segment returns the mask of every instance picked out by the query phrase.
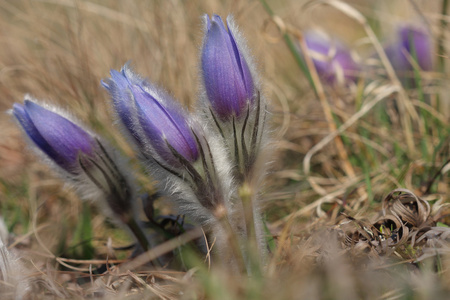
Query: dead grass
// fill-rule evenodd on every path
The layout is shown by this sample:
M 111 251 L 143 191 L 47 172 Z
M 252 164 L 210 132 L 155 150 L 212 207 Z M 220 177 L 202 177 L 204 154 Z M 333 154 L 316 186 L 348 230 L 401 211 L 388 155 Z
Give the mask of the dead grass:
M 254 53 L 265 81 L 265 92 L 270 100 L 278 151 L 263 202 L 269 228 L 276 244 L 264 275 L 249 278 L 214 268 L 210 271 L 203 259 L 190 257 L 196 266 L 187 270 L 155 269 L 148 267 L 148 257 L 130 261 L 130 251 L 116 249 L 131 242 L 125 232 L 107 222 L 93 210 L 92 227 L 95 257 L 65 256 L 72 243 L 83 209 L 79 199 L 44 167 L 27 148 L 20 133 L 6 114 L 0 120 L 0 193 L 1 213 L 11 234 L 9 247 L 0 250 L 16 258 L 23 271 L 16 279 L 28 282 L 22 291 L 25 299 L 69 298 L 154 299 L 446 299 L 450 287 L 449 218 L 449 116 L 448 73 L 424 72 L 422 79 L 427 101 L 421 101 L 419 91 L 404 89 L 381 52 L 377 70 L 366 70 L 357 84 L 348 88 L 322 87 L 316 96 L 290 54 L 282 38 L 283 32 L 300 39 L 302 30 L 308 27 L 320 26 L 350 42 L 361 55 L 361 65 L 372 59 L 368 49 L 380 51 L 383 36 L 400 20 L 426 20 L 436 42 L 441 33 L 440 20 L 446 20 L 436 2 L 417 1 L 418 9 L 410 1 L 376 4 L 370 1 L 347 1 L 348 7 L 337 1 L 314 1 L 305 6 L 303 1 L 285 1 L 270 3 L 277 16 L 272 19 L 258 1 L 151 1 L 20 0 L 0 2 L 0 110 L 6 111 L 27 93 L 65 108 L 108 138 L 128 155 L 133 156 L 131 149 L 112 126 L 107 94 L 100 86 L 100 80 L 129 60 L 138 72 L 164 87 L 187 106 L 195 104 L 198 82 L 198 60 L 202 36 L 200 17 L 205 13 L 233 14 Z M 15 285 L 1 276 L 0 293 L 4 299 L 14 298 Z M 135 166 L 144 190 L 153 190 L 151 180 Z M 183 243 L 173 239 L 154 251 L 171 251 Z M 450 38 L 446 29 L 443 41 L 448 50 Z M 157 204 L 162 212 L 170 211 L 165 202 Z M 95 268 L 107 265 L 102 274 L 94 274 Z M 185 242 L 202 234 L 183 236 Z

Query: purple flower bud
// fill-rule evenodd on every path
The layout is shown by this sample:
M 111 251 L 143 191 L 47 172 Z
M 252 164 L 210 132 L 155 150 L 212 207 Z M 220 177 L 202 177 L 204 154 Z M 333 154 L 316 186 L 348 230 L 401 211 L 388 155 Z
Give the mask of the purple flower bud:
M 143 153 L 147 152 L 149 147 L 147 145 L 165 160 L 175 164 L 179 160 L 174 156 L 173 149 L 190 162 L 197 160 L 198 156 L 198 151 L 196 142 L 190 127 L 184 115 L 185 113 L 178 103 L 166 93 L 158 89 L 135 74 L 126 66 L 119 72 L 111 70 L 111 78 L 103 82 L 103 86 L 108 90 L 112 98 L 115 110 L 120 120 L 137 142 L 138 146 Z
M 250 70 L 238 44 L 236 43 L 235 36 L 230 26 L 231 20 L 229 16 L 227 20 L 228 31 L 219 16 L 215 15 L 210 19 L 206 14 L 206 31 L 204 39 L 201 59 L 204 83 L 207 96 L 211 104 L 213 109 L 222 120 L 230 119 L 233 115 L 237 117 L 241 116 L 244 109 L 249 101 L 253 102 L 255 88 Z
M 331 39 L 321 32 L 316 30 L 306 31 L 304 36 L 305 42 L 308 48 L 315 67 L 319 76 L 331 84 L 336 82 L 341 83 L 349 81 L 356 81 L 359 69 L 358 65 L 352 57 L 349 50 L 341 42 L 336 39 Z
M 17 119 L 25 132 L 31 140 L 35 143 L 37 147 L 58 165 L 62 168 L 70 173 L 77 174 L 80 168 L 78 164 L 78 157 L 81 152 L 88 156 L 92 156 L 96 146 L 96 142 L 94 138 L 80 127 L 64 117 L 37 104 L 29 100 L 25 100 L 23 105 L 15 103 L 12 110 L 13 114 Z
M 414 27 L 410 25 L 404 25 L 398 27 L 395 39 L 392 43 L 388 44 L 385 48 L 386 54 L 390 60 L 392 65 L 397 72 L 401 75 L 409 77 L 413 77 L 413 74 L 407 75 L 405 73 L 414 71 L 411 61 L 414 60 L 419 64 L 421 70 L 428 71 L 432 70 L 432 43 L 430 35 L 427 32 L 420 28 Z
M 145 147 L 145 142 L 139 134 L 134 123 L 136 120 L 136 109 L 133 96 L 129 88 L 129 84 L 141 84 L 142 80 L 132 72 L 128 72 L 128 78 L 125 72 L 128 68 L 124 67 L 121 71 L 111 70 L 111 78 L 101 82 L 103 86 L 110 94 L 113 102 L 113 106 L 119 119 L 134 139 L 140 149 Z

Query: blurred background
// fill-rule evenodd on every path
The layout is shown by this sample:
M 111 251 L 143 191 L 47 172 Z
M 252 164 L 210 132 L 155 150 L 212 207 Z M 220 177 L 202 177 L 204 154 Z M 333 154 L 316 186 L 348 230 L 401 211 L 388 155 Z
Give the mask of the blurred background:
M 119 70 L 127 61 L 140 74 L 167 90 L 190 109 L 196 102 L 200 78 L 199 59 L 203 35 L 202 15 L 206 14 L 233 15 L 252 52 L 263 80 L 264 93 L 270 101 L 271 129 L 276 140 L 276 149 L 263 198 L 263 210 L 268 228 L 276 240 L 287 228 L 295 236 L 306 236 L 319 224 L 338 224 L 343 212 L 357 218 L 368 218 L 380 212 L 383 197 L 394 188 L 407 188 L 418 195 L 437 194 L 446 202 L 450 199 L 448 174 L 450 98 L 448 91 L 448 56 L 449 38 L 447 1 L 300 1 L 296 0 L 270 1 L 183 1 L 179 0 L 155 1 L 14 0 L 0 2 L 0 163 L 0 212 L 15 244 L 28 249 L 38 266 L 50 252 L 58 256 L 89 259 L 107 253 L 106 242 L 110 237 L 114 246 L 124 246 L 132 242 L 126 234 L 112 225 L 90 205 L 85 205 L 30 151 L 20 131 L 7 112 L 14 102 L 21 103 L 25 94 L 63 108 L 104 136 L 130 157 L 144 192 L 154 192 L 151 178 L 143 173 L 136 162 L 132 150 L 114 125 L 107 93 L 100 85 L 101 80 L 108 77 L 110 69 Z M 303 70 L 297 60 L 305 34 L 313 29 L 321 31 L 329 40 L 338 40 L 357 65 L 351 80 L 340 82 L 324 80 L 316 64 L 319 82 L 310 69 Z M 410 71 L 409 77 L 400 72 L 392 73 L 377 53 L 377 46 L 386 50 L 400 39 L 397 31 L 406 24 L 421 29 L 429 38 L 432 66 L 426 70 L 420 65 L 419 52 L 409 55 L 418 61 Z M 156 205 L 161 212 L 171 213 L 170 204 L 162 201 Z M 330 136 L 337 128 L 341 128 L 341 135 Z M 401 68 L 391 61 L 395 72 Z M 288 263 L 294 256 L 281 260 Z M 334 51 L 332 45 L 326 56 Z

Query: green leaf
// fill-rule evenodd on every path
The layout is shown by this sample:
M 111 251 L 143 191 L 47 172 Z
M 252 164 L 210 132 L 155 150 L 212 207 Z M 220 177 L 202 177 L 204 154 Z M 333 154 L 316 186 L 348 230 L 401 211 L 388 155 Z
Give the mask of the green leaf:
M 446 228 L 450 227 L 450 226 L 446 225 L 446 224 L 441 222 L 437 222 L 436 226 L 437 224 L 437 227 L 448 227 Z

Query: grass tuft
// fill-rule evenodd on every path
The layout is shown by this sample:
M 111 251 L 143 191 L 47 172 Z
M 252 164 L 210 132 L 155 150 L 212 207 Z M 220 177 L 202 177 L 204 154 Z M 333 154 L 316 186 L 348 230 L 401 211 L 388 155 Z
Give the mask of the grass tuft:
M 0 299 L 12 299 L 18 296 L 37 298 L 183 299 L 446 299 L 450 290 L 450 181 L 450 116 L 448 46 L 448 2 L 410 1 L 389 2 L 345 1 L 263 1 L 87 1 L 17 0 L 0 2 L 0 110 L 7 111 L 26 94 L 62 106 L 103 135 L 130 158 L 144 192 L 154 193 L 153 180 L 138 167 L 132 149 L 112 123 L 107 94 L 100 86 L 100 80 L 129 60 L 138 72 L 164 87 L 189 108 L 194 106 L 199 85 L 198 52 L 202 39 L 200 18 L 205 13 L 233 14 L 257 60 L 265 82 L 265 93 L 269 99 L 277 150 L 263 194 L 264 229 L 270 252 L 267 267 L 249 276 L 229 273 L 207 255 L 199 255 L 191 245 L 206 238 L 202 230 L 194 229 L 159 244 L 143 254 L 133 252 L 127 231 L 110 223 L 90 204 L 82 202 L 36 158 L 25 144 L 17 127 L 6 113 L 0 120 L 0 212 L 9 236 L 0 247 Z M 345 86 L 329 85 L 321 79 L 311 59 L 300 54 L 299 49 L 306 47 L 302 39 L 304 29 L 320 26 L 331 35 L 340 35 L 359 54 L 362 70 L 357 81 Z M 433 53 L 434 70 L 425 72 L 416 63 L 409 77 L 415 86 L 406 87 L 383 50 L 387 35 L 400 20 L 415 22 L 425 19 L 436 47 Z M 153 259 L 167 253 L 177 253 L 177 262 L 157 268 L 148 263 Z M 160 216 L 174 212 L 168 203 L 158 198 L 153 205 Z M 212 253 L 216 250 L 212 241 L 206 241 Z M 7 270 L 21 270 L 10 277 Z M 418 60 L 414 51 L 409 59 Z

